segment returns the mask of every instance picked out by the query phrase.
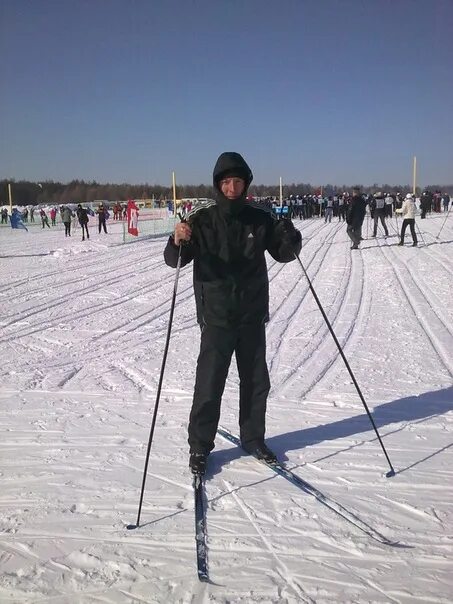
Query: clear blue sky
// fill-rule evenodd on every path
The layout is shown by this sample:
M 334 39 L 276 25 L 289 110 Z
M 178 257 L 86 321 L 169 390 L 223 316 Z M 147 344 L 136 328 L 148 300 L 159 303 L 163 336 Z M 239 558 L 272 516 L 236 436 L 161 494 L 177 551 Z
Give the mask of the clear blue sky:
M 214 160 L 225 149 L 241 152 L 252 167 L 255 183 L 302 182 L 317 184 L 411 183 L 413 154 L 417 156 L 420 184 L 453 183 L 453 0 L 121 0 L 0 0 L 0 178 L 67 181 L 76 178 L 98 181 L 169 184 L 174 169 L 179 183 L 210 183 Z

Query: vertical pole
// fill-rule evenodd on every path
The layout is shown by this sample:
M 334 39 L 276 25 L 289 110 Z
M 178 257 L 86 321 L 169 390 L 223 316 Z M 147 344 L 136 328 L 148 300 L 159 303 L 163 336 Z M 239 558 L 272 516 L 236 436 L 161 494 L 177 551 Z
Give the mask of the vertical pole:
M 12 198 L 11 183 L 8 183 L 8 192 L 9 198 L 10 214 L 12 214 Z
M 173 194 L 174 208 L 174 215 L 176 218 L 177 213 L 176 200 L 176 190 L 175 177 L 175 173 L 173 170 L 172 175 Z
M 282 178 L 281 176 L 279 180 L 280 192 L 280 207 L 282 207 L 283 198 L 282 187 Z
M 416 156 L 414 156 L 413 159 L 413 192 L 414 198 L 416 195 Z

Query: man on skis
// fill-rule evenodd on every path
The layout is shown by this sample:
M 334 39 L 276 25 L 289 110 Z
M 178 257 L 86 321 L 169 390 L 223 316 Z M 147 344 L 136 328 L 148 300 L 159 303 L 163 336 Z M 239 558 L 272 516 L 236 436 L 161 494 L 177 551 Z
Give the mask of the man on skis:
M 371 206 L 373 213 L 373 218 L 374 222 L 373 227 L 373 233 L 372 238 L 377 236 L 378 221 L 380 220 L 386 237 L 389 235 L 388 230 L 386 223 L 386 217 L 385 200 L 384 196 L 382 192 L 376 192 L 374 196 Z
M 247 191 L 253 177 L 251 170 L 240 154 L 232 152 L 221 153 L 215 165 L 213 178 L 218 200 L 196 205 L 187 216 L 187 221 L 176 225 L 174 234 L 169 239 L 163 255 L 168 266 L 176 267 L 181 243 L 181 267 L 194 260 L 194 288 L 198 319 L 201 329 L 201 343 L 197 366 L 193 401 L 188 428 L 190 451 L 189 466 L 194 474 L 205 474 L 208 455 L 213 448 L 220 415 L 221 400 L 233 352 L 235 353 L 240 381 L 239 418 L 241 442 L 244 449 L 257 457 L 271 462 L 276 461 L 276 456 L 264 442 L 266 404 L 270 386 L 266 362 L 265 325 L 269 318 L 269 285 L 265 255 L 266 249 L 278 262 L 290 262 L 301 250 L 301 235 L 289 220 L 277 221 L 266 207 L 247 202 Z

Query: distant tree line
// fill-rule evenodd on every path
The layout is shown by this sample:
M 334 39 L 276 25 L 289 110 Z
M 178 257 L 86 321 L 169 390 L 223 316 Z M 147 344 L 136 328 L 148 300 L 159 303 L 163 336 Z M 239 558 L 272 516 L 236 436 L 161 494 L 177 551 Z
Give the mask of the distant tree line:
M 11 182 L 13 205 L 59 204 L 91 202 L 95 200 L 126 201 L 130 199 L 153 199 L 160 200 L 171 199 L 173 195 L 171 188 L 159 185 L 143 184 L 134 185 L 126 183 L 118 184 L 109 183 L 103 184 L 92 181 L 74 180 L 68 183 L 49 181 L 34 182 L 7 180 L 0 180 L 0 205 L 7 205 L 9 201 L 7 184 Z M 215 194 L 213 186 L 201 184 L 199 185 L 177 185 L 177 198 L 213 198 Z M 303 183 L 293 183 L 283 185 L 283 194 L 285 198 L 290 195 L 319 194 L 322 187 Z M 404 193 L 413 190 L 409 185 L 400 185 L 376 184 L 361 187 L 364 193 L 373 193 L 378 190 L 395 193 L 400 191 Z M 251 195 L 262 197 L 279 197 L 279 187 L 274 185 L 252 185 L 249 191 Z M 323 196 L 352 190 L 352 186 L 348 185 L 337 186 L 329 184 L 322 186 Z M 429 185 L 430 190 L 440 190 L 453 196 L 453 185 Z M 418 194 L 422 191 L 417 189 Z

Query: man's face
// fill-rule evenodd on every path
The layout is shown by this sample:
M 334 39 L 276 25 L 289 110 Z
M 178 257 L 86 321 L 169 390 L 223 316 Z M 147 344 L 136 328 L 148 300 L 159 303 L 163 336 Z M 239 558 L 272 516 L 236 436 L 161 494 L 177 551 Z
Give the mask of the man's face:
M 238 177 L 228 177 L 220 181 L 220 189 L 225 197 L 232 200 L 237 198 L 241 196 L 244 191 L 245 187 L 245 182 L 242 178 Z

